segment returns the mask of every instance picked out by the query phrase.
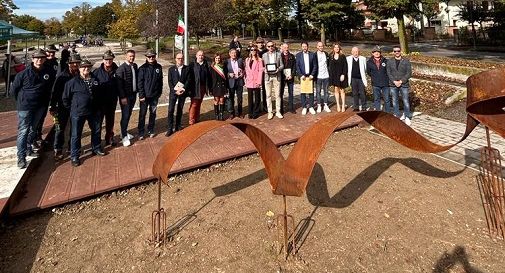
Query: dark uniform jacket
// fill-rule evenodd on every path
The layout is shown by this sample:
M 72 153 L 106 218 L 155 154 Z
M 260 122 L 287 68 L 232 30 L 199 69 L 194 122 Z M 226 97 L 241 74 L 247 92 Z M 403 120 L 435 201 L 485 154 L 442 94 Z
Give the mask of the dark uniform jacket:
M 64 91 L 62 99 L 63 103 L 66 108 L 70 109 L 71 116 L 84 116 L 91 115 L 96 108 L 95 106 L 96 100 L 94 99 L 98 91 L 99 87 L 97 79 L 92 75 L 89 80 L 89 84 L 84 81 L 79 74 L 67 82 L 65 85 Z
M 133 92 L 133 78 L 131 67 L 129 64 L 125 62 L 125 63 L 121 64 L 117 70 L 116 71 L 116 75 L 118 79 L 118 94 L 120 99 L 122 99 L 130 96 L 131 95 L 135 94 L 135 92 Z M 133 63 L 133 67 L 136 75 L 137 82 L 138 84 L 138 69 L 137 64 Z
M 212 84 L 212 80 L 211 77 L 208 63 L 204 60 L 200 66 L 196 61 L 190 64 L 190 68 L 193 72 L 194 79 L 194 83 L 190 86 L 194 89 L 189 92 L 194 95 L 193 98 L 198 99 L 202 99 L 201 93 L 208 94 Z
M 379 66 L 378 68 L 376 64 L 375 65 L 374 56 L 367 60 L 366 69 L 367 74 L 371 77 L 372 86 L 382 87 L 386 87 L 389 86 L 389 80 L 387 72 L 387 59 L 381 56 Z
M 183 65 L 180 76 L 176 65 L 174 65 L 169 68 L 168 74 L 169 72 L 169 77 L 168 81 L 170 90 L 170 93 L 175 93 L 175 89 L 174 89 L 178 82 L 184 83 L 184 87 L 185 91 L 182 95 L 183 96 L 193 96 L 190 84 L 191 85 L 193 81 L 193 74 L 189 66 Z
M 116 63 L 112 63 L 112 70 L 109 74 L 105 69 L 102 62 L 101 66 L 93 71 L 93 74 L 96 78 L 98 80 L 99 90 L 97 93 L 97 99 L 96 97 L 97 102 L 103 105 L 108 105 L 106 104 L 113 103 L 111 104 L 117 103 L 118 93 L 118 80 L 116 74 L 118 67 Z
M 65 86 L 65 84 L 75 76 L 71 75 L 68 69 L 66 69 L 63 71 L 57 76 L 52 89 L 51 99 L 50 104 L 51 110 L 55 111 L 58 109 L 62 109 L 64 108 L 62 98 Z
M 228 84 L 229 88 L 241 87 L 245 85 L 244 79 L 245 69 L 244 65 L 244 61 L 240 58 L 236 59 L 238 67 L 242 72 L 242 76 L 238 78 L 231 78 L 229 77 L 229 73 L 233 73 L 232 60 L 230 59 L 227 60 L 224 66 L 228 72 L 225 74 L 228 79 Z
M 156 62 L 152 64 L 146 61 L 138 70 L 138 86 L 139 98 L 158 98 L 161 96 L 163 88 L 163 77 L 162 66 Z
M 52 74 L 53 72 L 55 77 L 56 76 L 59 69 L 59 67 L 58 60 L 55 58 L 51 59 L 47 59 L 44 63 L 44 66 L 46 66 L 52 70 Z
M 17 103 L 17 110 L 22 111 L 33 110 L 48 105 L 54 80 L 54 75 L 48 67 L 43 65 L 39 71 L 36 71 L 32 64 L 28 68 L 17 74 L 10 88 L 10 93 L 15 99 Z

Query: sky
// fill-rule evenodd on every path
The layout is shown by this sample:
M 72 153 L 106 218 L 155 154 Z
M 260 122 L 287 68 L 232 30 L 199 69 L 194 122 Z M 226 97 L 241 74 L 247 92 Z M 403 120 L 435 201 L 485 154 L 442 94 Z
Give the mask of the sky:
M 85 2 L 89 3 L 93 7 L 103 5 L 111 0 L 89 0 L 85 1 L 77 0 L 14 0 L 14 2 L 18 8 L 13 12 L 18 15 L 26 14 L 34 16 L 39 19 L 43 20 L 43 21 L 52 17 L 56 17 L 57 19 L 61 20 L 66 11 L 71 10 L 73 7 L 78 6 Z

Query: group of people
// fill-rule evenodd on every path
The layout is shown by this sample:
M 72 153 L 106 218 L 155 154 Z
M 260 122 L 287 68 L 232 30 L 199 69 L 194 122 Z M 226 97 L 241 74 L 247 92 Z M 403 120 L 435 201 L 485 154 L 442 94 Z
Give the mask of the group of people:
M 359 54 L 359 48 L 353 47 L 350 56 L 344 56 L 340 44 L 335 44 L 331 53 L 325 53 L 323 43 L 318 43 L 316 52 L 310 52 L 308 43 L 301 42 L 301 51 L 294 56 L 288 43 L 283 43 L 278 51 L 273 41 L 265 42 L 261 38 L 249 47 L 245 56 L 237 37 L 230 45 L 227 59 L 216 53 L 209 64 L 201 50 L 196 53 L 194 61 L 185 66 L 183 53 L 176 54 L 175 64 L 168 69 L 169 102 L 168 109 L 168 127 L 165 135 L 169 136 L 182 129 L 182 114 L 186 98 L 190 97 L 189 114 L 189 126 L 200 121 L 200 108 L 205 95 L 213 96 L 215 120 L 243 118 L 243 92 L 245 87 L 248 93 L 248 117 L 255 120 L 265 111 L 269 120 L 275 117 L 282 119 L 285 113 L 283 104 L 284 90 L 288 89 L 287 112 L 296 113 L 294 102 L 294 90 L 295 76 L 301 81 L 301 115 L 331 112 L 329 98 L 329 86 L 334 86 L 336 101 L 336 111 L 346 111 L 344 88 L 351 86 L 354 102 L 354 111 L 367 110 L 365 91 L 368 74 L 372 83 L 375 109 L 389 111 L 391 94 L 394 114 L 410 125 L 411 116 L 408 97 L 411 72 L 410 62 L 402 57 L 400 47 L 394 47 L 394 58 L 387 60 L 381 55 L 381 49 L 377 46 L 368 60 Z M 26 168 L 26 156 L 37 156 L 37 139 L 41 134 L 42 123 L 48 111 L 55 120 L 54 157 L 58 161 L 64 158 L 65 130 L 68 125 L 71 129 L 69 144 L 71 162 L 74 167 L 80 165 L 82 131 L 86 121 L 91 131 L 91 150 L 94 155 L 105 156 L 102 144 L 102 124 L 105 123 L 105 145 L 115 146 L 114 133 L 114 117 L 118 101 L 121 109 L 120 134 L 122 146 L 130 146 L 134 136 L 128 133 L 128 127 L 137 98 L 140 106 L 138 125 L 138 140 L 155 136 L 155 125 L 158 102 L 163 90 L 163 68 L 157 61 L 155 52 L 150 49 L 145 52 L 146 61 L 139 68 L 135 62 L 136 51 L 130 49 L 126 52 L 125 62 L 118 66 L 114 61 L 115 55 L 109 50 L 103 53 L 101 66 L 91 72 L 93 65 L 89 60 L 82 60 L 78 53 L 63 49 L 60 65 L 55 57 L 56 48 L 50 46 L 46 51 L 38 50 L 33 53 L 32 62 L 26 69 L 16 75 L 10 90 L 17 102 L 18 118 L 18 167 Z M 400 94 L 403 98 L 404 114 L 400 116 L 398 98 Z M 144 124 L 148 111 L 149 115 L 147 131 Z M 385 101 L 381 109 L 381 99 Z

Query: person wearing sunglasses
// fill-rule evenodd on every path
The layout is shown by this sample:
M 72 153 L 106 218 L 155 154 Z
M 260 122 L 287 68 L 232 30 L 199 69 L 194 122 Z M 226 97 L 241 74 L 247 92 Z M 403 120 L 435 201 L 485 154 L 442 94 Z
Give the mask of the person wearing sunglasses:
M 412 69 L 411 64 L 409 60 L 402 57 L 401 49 L 398 45 L 393 48 L 393 53 L 394 57 L 388 60 L 387 71 L 389 78 L 390 93 L 392 98 L 393 110 L 394 115 L 402 120 L 406 124 L 410 126 L 411 124 L 412 115 L 410 110 L 409 93 L 410 86 L 409 83 L 412 73 Z M 399 104 L 399 97 L 401 94 L 403 105 L 403 113 L 400 117 Z
M 121 110 L 121 119 L 120 123 L 121 131 L 121 137 L 123 146 L 130 146 L 131 142 L 130 141 L 134 137 L 128 131 L 128 126 L 136 100 L 137 95 L 138 67 L 135 62 L 135 52 L 132 48 L 126 51 L 126 62 L 120 65 L 116 72 L 116 76 L 118 81 L 118 92 Z
M 151 138 L 155 136 L 154 131 L 158 101 L 162 93 L 163 87 L 163 77 L 162 66 L 156 61 L 156 53 L 153 49 L 148 49 L 145 55 L 146 57 L 146 61 L 139 69 L 138 82 L 140 109 L 138 123 L 138 128 L 139 140 L 143 140 L 145 137 L 145 120 L 148 109 L 149 111 L 149 117 L 147 131 L 148 136 Z
M 283 64 L 281 60 L 281 53 L 277 51 L 273 42 L 274 41 L 267 41 L 267 48 L 268 52 L 264 53 L 262 57 L 265 67 L 264 78 L 264 82 L 266 94 L 266 100 L 268 115 L 268 119 L 272 119 L 274 115 L 272 107 L 272 96 L 276 97 L 275 98 L 276 106 L 276 111 L 275 116 L 280 119 L 284 118 L 281 112 L 281 104 L 280 89 L 281 73 L 283 73 Z

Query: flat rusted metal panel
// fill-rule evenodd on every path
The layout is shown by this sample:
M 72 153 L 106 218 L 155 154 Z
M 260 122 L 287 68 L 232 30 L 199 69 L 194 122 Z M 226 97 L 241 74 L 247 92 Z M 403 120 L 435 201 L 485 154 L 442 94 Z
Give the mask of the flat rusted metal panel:
M 46 207 L 52 204 L 58 204 L 63 203 L 68 201 L 71 187 L 72 185 L 72 178 L 74 174 L 75 169 L 71 166 L 70 162 L 65 162 L 59 165 L 54 171 L 50 177 L 48 182 L 42 199 L 38 206 L 42 207 Z M 66 181 L 66 183 L 62 183 L 62 181 Z

